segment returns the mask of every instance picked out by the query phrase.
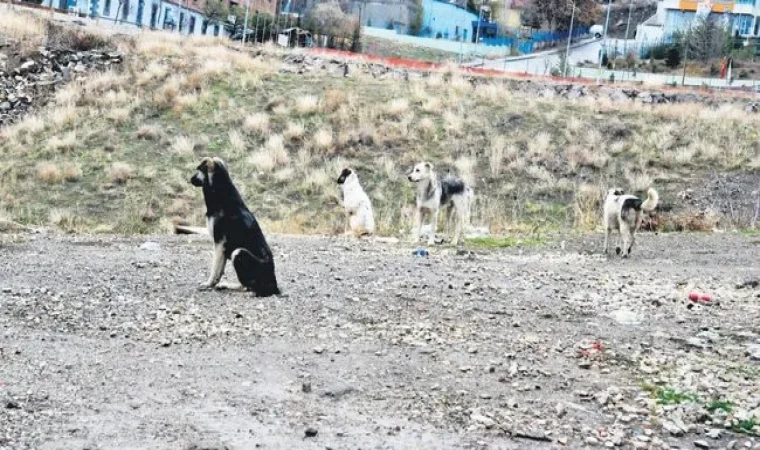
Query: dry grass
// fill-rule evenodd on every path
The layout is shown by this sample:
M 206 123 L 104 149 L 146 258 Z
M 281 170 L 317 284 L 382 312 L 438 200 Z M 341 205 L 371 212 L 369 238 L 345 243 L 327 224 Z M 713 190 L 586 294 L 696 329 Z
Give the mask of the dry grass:
M 602 195 L 600 188 L 596 186 L 587 184 L 582 184 L 576 188 L 573 204 L 573 215 L 574 227 L 579 230 L 586 231 L 592 231 L 598 226 L 600 218 Z
M 314 71 L 299 78 L 278 73 L 281 50 L 266 46 L 257 58 L 227 48 L 224 40 L 187 38 L 145 31 L 133 47 L 121 46 L 130 53 L 122 69 L 93 74 L 59 89 L 49 106 L 0 131 L 0 154 L 9 162 L 0 178 L 1 203 L 16 220 L 41 223 L 51 219 L 72 230 L 81 224 L 69 210 L 54 210 L 62 204 L 76 204 L 84 189 L 106 204 L 118 201 L 121 212 L 86 211 L 96 223 L 111 231 L 140 232 L 162 230 L 170 217 L 202 223 L 196 209 L 197 194 L 187 182 L 186 168 L 202 153 L 218 154 L 234 168 L 243 195 L 262 205 L 261 221 L 281 230 L 331 232 L 341 226 L 340 204 L 334 179 L 343 156 L 356 169 L 374 202 L 379 226 L 387 233 L 409 226 L 405 207 L 414 195 L 403 173 L 415 161 L 426 159 L 445 170 L 452 168 L 469 183 L 484 185 L 473 213 L 474 225 L 488 225 L 494 232 L 573 226 L 588 231 L 597 225 L 600 187 L 613 183 L 632 191 L 643 191 L 654 183 L 680 189 L 685 173 L 697 177 L 709 170 L 745 172 L 760 165 L 760 117 L 743 114 L 740 106 L 705 107 L 697 105 L 642 106 L 589 98 L 573 102 L 512 91 L 499 81 L 474 83 L 451 67 L 425 78 L 379 79 L 355 71 L 350 82 Z M 28 217 L 22 207 L 13 205 L 34 205 L 40 217 Z M 671 228 L 696 228 L 684 218 Z M 49 200 L 50 182 L 56 189 L 56 203 Z M 129 161 L 137 170 L 116 161 Z
M 295 108 L 296 112 L 301 115 L 309 115 L 314 114 L 318 112 L 320 108 L 319 99 L 316 95 L 305 95 L 299 97 L 296 99 Z
M 44 183 L 51 184 L 55 184 L 60 183 L 63 179 L 63 175 L 61 171 L 57 165 L 51 162 L 45 162 L 37 165 L 36 170 L 36 176 L 38 180 Z
M 313 144 L 316 149 L 322 152 L 326 152 L 332 149 L 334 142 L 333 134 L 332 130 L 325 128 L 321 128 L 314 134 L 313 139 Z
M 283 137 L 279 135 L 271 135 L 264 146 L 249 156 L 248 161 L 257 171 L 267 173 L 271 172 L 280 165 L 287 165 L 290 161 L 290 157 L 285 147 Z
M 230 130 L 228 133 L 229 143 L 230 147 L 237 153 L 244 153 L 247 147 L 247 143 L 245 138 L 241 132 L 237 130 Z
M 23 44 L 26 49 L 32 49 L 43 44 L 45 36 L 45 22 L 32 13 L 21 10 L 12 10 L 4 8 L 0 16 L 0 28 L 3 34 Z
M 125 184 L 133 175 L 134 170 L 133 170 L 132 166 L 127 163 L 121 162 L 115 162 L 108 167 L 107 172 L 107 177 L 110 182 L 117 184 Z
M 76 163 L 68 162 L 63 164 L 62 169 L 62 173 L 63 177 L 66 181 L 73 182 L 79 181 L 83 177 L 83 172 L 81 166 Z
M 243 129 L 248 133 L 258 133 L 263 134 L 268 132 L 270 127 L 270 116 L 266 113 L 254 113 L 254 114 L 246 116 L 243 123 Z
M 283 136 L 289 141 L 293 141 L 302 139 L 305 133 L 305 125 L 300 122 L 289 122 Z
M 194 140 L 186 136 L 182 135 L 183 136 L 178 136 L 173 139 L 170 148 L 172 152 L 179 155 L 183 155 L 190 156 L 194 154 L 194 150 L 195 144 Z

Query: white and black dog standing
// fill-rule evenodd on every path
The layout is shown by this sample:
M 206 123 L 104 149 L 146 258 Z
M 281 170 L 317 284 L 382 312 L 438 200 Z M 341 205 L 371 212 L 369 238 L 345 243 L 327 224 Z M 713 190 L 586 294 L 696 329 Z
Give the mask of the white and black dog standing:
M 617 247 L 617 253 L 625 257 L 630 255 L 635 239 L 635 235 L 643 219 L 642 212 L 650 212 L 655 209 L 659 201 L 659 196 L 655 188 L 648 188 L 647 197 L 644 201 L 633 195 L 626 195 L 621 189 L 613 188 L 608 191 L 604 205 L 603 218 L 605 231 L 604 248 L 604 254 L 608 253 L 610 233 L 614 230 L 618 230 L 621 236 L 622 248 Z
M 221 159 L 207 157 L 202 159 L 196 173 L 189 181 L 196 187 L 202 187 L 205 204 L 208 231 L 214 242 L 214 250 L 210 278 L 200 287 L 212 288 L 217 286 L 223 274 L 227 259 L 231 260 L 241 285 L 247 289 L 255 292 L 256 296 L 263 297 L 280 294 L 275 274 L 275 266 L 272 252 L 257 221 L 245 204 L 230 177 L 228 170 Z
M 373 234 L 375 229 L 375 224 L 373 211 L 370 199 L 361 186 L 358 177 L 354 171 L 349 168 L 344 168 L 336 182 L 341 186 L 343 194 L 343 204 L 347 217 L 345 232 L 358 236 Z
M 416 204 L 412 234 L 412 239 L 419 240 L 422 226 L 423 214 L 430 215 L 431 232 L 428 238 L 428 245 L 432 245 L 435 241 L 440 208 L 448 208 L 447 224 L 452 213 L 456 213 L 456 224 L 452 244 L 457 245 L 461 236 L 463 224 L 469 224 L 471 204 L 474 198 L 473 190 L 465 184 L 463 180 L 453 176 L 448 176 L 439 181 L 431 162 L 421 162 L 414 166 L 408 176 L 408 180 L 417 184 L 416 195 Z

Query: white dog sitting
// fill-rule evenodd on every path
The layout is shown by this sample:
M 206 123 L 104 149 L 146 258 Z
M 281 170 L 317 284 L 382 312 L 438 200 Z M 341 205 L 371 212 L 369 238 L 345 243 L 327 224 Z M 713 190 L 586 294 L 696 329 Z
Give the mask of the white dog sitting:
M 655 209 L 659 201 L 659 195 L 655 189 L 649 188 L 647 192 L 647 198 L 643 201 L 634 195 L 626 195 L 620 188 L 613 188 L 608 191 L 604 206 L 603 217 L 605 231 L 604 248 L 604 254 L 608 253 L 609 238 L 612 230 L 618 230 L 621 236 L 622 248 L 617 247 L 617 253 L 625 258 L 630 255 L 635 239 L 635 235 L 643 219 L 642 212 L 650 212 Z
M 361 186 L 358 177 L 355 172 L 348 168 L 344 168 L 336 182 L 341 185 L 343 196 L 343 203 L 347 216 L 345 233 L 360 236 L 373 234 L 375 229 L 375 224 L 373 211 L 370 199 Z

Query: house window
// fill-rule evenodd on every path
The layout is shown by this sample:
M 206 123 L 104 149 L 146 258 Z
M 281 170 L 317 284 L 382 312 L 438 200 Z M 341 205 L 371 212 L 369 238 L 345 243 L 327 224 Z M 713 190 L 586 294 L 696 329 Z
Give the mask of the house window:
M 111 0 L 105 0 L 104 5 L 103 15 L 105 16 L 109 16 L 110 14 L 111 4 Z
M 182 11 L 179 15 L 179 22 L 178 27 L 179 25 L 179 31 L 182 32 L 185 18 L 185 13 L 182 13 Z
M 129 11 L 129 6 L 130 2 L 129 1 L 125 1 L 123 4 L 122 14 L 122 20 L 126 20 L 128 19 Z
M 196 20 L 194 16 L 191 16 L 189 20 L 189 34 L 194 34 Z
M 217 23 L 214 27 L 214 36 L 219 36 L 220 28 L 220 27 Z
M 741 14 L 736 17 L 734 24 L 734 30 L 738 31 L 740 35 L 748 35 L 750 32 L 752 26 L 752 22 L 753 18 L 751 15 Z

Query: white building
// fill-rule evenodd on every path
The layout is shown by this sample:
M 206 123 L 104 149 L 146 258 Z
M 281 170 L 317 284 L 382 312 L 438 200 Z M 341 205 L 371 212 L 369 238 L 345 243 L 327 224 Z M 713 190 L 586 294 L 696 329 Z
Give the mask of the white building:
M 224 28 L 221 23 L 208 21 L 200 9 L 194 6 L 198 4 L 197 0 L 183 0 L 181 8 L 178 2 L 167 0 L 116 0 L 43 0 L 43 6 L 49 6 L 52 1 L 55 8 L 83 14 L 103 20 L 112 20 L 116 23 L 122 23 L 151 28 L 175 30 L 177 25 L 181 23 L 180 31 L 184 34 L 205 35 L 219 35 L 224 34 Z
M 636 41 L 640 48 L 653 45 L 668 40 L 675 32 L 685 30 L 692 24 L 697 17 L 698 13 L 725 20 L 732 33 L 747 38 L 760 36 L 760 0 L 718 0 L 706 1 L 684 0 L 659 0 L 656 14 L 637 27 Z

